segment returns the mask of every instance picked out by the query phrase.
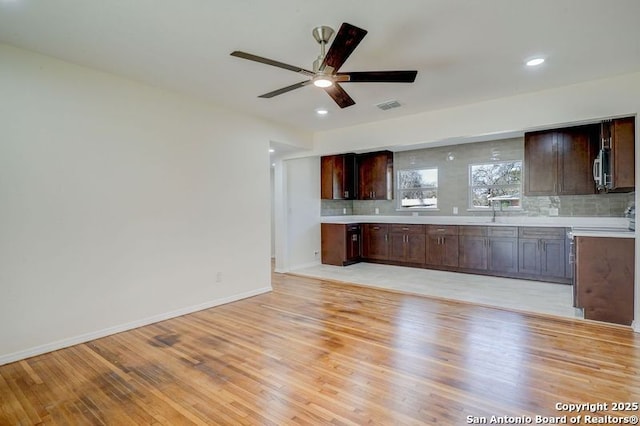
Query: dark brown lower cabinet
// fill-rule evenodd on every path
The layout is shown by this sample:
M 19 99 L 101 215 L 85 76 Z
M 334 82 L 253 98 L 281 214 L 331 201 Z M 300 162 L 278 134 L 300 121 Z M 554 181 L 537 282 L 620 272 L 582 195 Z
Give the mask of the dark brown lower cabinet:
M 376 260 L 389 260 L 389 224 L 365 224 L 363 227 L 363 257 L 367 259 Z
M 635 240 L 630 238 L 584 237 L 577 236 L 575 240 L 576 259 L 575 294 L 575 305 L 584 309 L 584 318 L 626 325 L 631 325 L 634 315 L 634 260 Z
M 426 236 L 425 225 L 408 225 L 390 224 L 389 241 L 389 260 L 413 264 L 424 265 L 426 258 Z
M 333 224 L 323 223 L 321 226 L 321 260 L 323 264 L 327 264 L 339 266 L 344 266 L 359 262 L 361 257 L 361 226 L 358 224 Z
M 518 272 L 518 227 L 488 227 L 488 233 L 489 237 L 488 244 L 488 270 L 498 275 L 505 274 L 511 275 Z
M 496 275 L 510 275 L 518 272 L 518 250 L 517 227 L 460 226 L 459 231 L 459 268 L 482 272 L 489 272 Z
M 458 237 L 458 225 L 445 225 L 441 226 L 435 225 L 427 225 L 427 244 L 426 249 L 427 253 L 426 260 L 427 264 L 433 267 L 458 267 L 459 242 Z
M 489 266 L 488 255 L 488 241 L 487 234 L 488 228 L 485 226 L 461 226 L 459 229 L 459 268 L 468 269 L 478 271 L 487 271 Z
M 518 258 L 518 273 L 527 277 L 548 281 L 563 283 L 571 283 L 567 273 L 568 263 L 566 245 L 566 228 L 544 227 L 521 227 L 519 230 L 518 249 L 519 253 Z
M 458 271 L 570 284 L 573 268 L 568 264 L 570 247 L 566 234 L 567 229 L 560 227 L 532 227 L 461 225 L 431 225 L 370 223 L 346 225 L 322 224 L 322 263 L 338 265 L 345 265 L 362 260 L 366 261 Z

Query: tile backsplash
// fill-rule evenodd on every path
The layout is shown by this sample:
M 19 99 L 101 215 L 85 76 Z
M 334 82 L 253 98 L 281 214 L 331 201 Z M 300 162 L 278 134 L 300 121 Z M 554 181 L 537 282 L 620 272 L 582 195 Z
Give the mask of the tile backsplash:
M 438 194 L 438 210 L 430 211 L 419 211 L 419 216 L 446 216 L 453 215 L 453 208 L 457 207 L 459 216 L 491 216 L 492 211 L 469 210 L 469 195 L 468 182 L 469 164 L 500 160 L 522 160 L 524 152 L 524 137 L 510 139 L 398 152 L 394 153 L 394 170 L 421 167 L 437 166 L 439 171 Z M 532 197 L 522 196 L 522 210 L 498 212 L 502 216 L 550 216 L 550 208 L 558 208 L 558 216 L 589 216 L 622 217 L 626 208 L 634 201 L 634 192 L 569 196 L 540 196 Z M 330 200 L 321 200 L 321 216 L 350 215 L 373 215 L 377 207 L 380 215 L 393 216 L 407 216 L 412 212 L 396 211 L 396 201 Z

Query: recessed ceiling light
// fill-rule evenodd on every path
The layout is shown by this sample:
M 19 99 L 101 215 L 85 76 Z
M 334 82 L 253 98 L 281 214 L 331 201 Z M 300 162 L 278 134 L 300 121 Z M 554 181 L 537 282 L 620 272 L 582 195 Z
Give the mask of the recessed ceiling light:
M 328 114 L 328 110 L 324 109 L 317 109 L 316 112 L 318 115 L 324 115 Z
M 269 153 L 274 153 L 275 151 L 275 149 L 271 148 L 269 149 Z
M 543 58 L 535 58 L 528 60 L 526 63 L 526 65 L 531 67 L 540 65 L 545 62 L 545 59 Z

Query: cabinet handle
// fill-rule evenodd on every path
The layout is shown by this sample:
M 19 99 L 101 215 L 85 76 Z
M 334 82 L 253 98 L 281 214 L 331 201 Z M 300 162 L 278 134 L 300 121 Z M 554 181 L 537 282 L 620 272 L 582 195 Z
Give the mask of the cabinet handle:
M 358 239 L 357 234 L 353 234 L 352 237 L 352 241 L 358 241 Z
M 349 198 L 349 191 L 345 191 L 344 194 L 344 198 Z
M 388 234 L 385 234 L 385 242 L 388 241 Z

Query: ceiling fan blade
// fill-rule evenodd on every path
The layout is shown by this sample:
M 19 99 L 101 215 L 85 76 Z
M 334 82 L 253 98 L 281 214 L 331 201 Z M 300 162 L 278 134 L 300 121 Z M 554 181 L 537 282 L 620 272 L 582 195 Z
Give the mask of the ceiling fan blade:
M 355 102 L 338 83 L 334 83 L 333 85 L 324 89 L 341 108 L 345 108 L 355 104 Z
M 410 83 L 414 82 L 417 75 L 417 71 L 367 71 L 363 72 L 337 73 L 337 76 L 346 76 L 349 78 L 342 82 L 371 82 L 382 83 L 386 82 L 395 83 Z
M 259 96 L 261 98 L 271 98 L 278 95 L 303 87 L 312 83 L 312 81 L 310 80 L 305 80 L 305 81 L 288 86 Z
M 294 66 L 277 61 L 262 57 L 248 53 L 240 51 L 234 51 L 229 55 L 233 56 L 273 66 L 289 70 L 295 72 L 304 74 L 309 76 L 313 76 L 315 74 L 313 72 L 296 66 Z
M 340 28 L 326 55 L 320 68 L 323 70 L 326 66 L 330 66 L 336 71 L 341 67 L 346 60 L 362 40 L 367 33 L 367 31 L 347 23 L 343 23 Z

